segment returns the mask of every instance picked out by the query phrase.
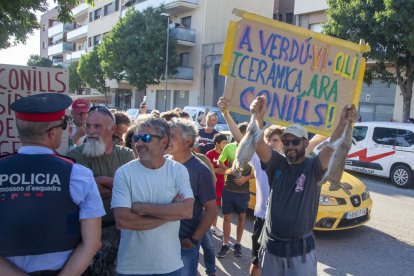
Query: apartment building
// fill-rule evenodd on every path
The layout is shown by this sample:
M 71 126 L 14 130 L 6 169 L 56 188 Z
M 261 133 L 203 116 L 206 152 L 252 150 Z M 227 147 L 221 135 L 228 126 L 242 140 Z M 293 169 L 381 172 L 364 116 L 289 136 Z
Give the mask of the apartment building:
M 359 113 L 363 121 L 388 121 L 393 120 L 398 121 L 402 121 L 402 97 L 398 86 L 396 84 L 388 86 L 380 80 L 374 80 L 371 87 L 364 83 L 361 93 L 359 105 Z M 297 26 L 309 29 L 318 32 L 322 32 L 323 23 L 326 22 L 326 16 L 325 12 L 328 8 L 327 0 L 315 0 L 311 1 L 305 0 L 295 0 L 294 7 L 295 20 Z M 367 62 L 367 67 L 370 66 L 370 61 Z M 414 113 L 412 110 L 410 114 Z
M 170 35 L 176 39 L 177 43 L 176 50 L 180 63 L 175 75 L 168 74 L 167 89 L 164 80 L 158 85 L 149 86 L 145 91 L 140 91 L 125 82 L 108 81 L 109 90 L 107 101 L 109 106 L 125 109 L 139 106 L 145 94 L 150 109 L 158 109 L 162 111 L 176 107 L 183 107 L 187 105 L 215 105 L 222 94 L 224 89 L 224 78 L 218 74 L 229 20 L 237 18 L 231 13 L 234 8 L 240 9 L 290 23 L 294 23 L 293 10 L 293 2 L 288 0 L 265 0 L 261 1 L 241 0 L 117 0 L 113 1 L 96 1 L 95 6 L 91 7 L 84 2 L 73 8 L 72 13 L 76 21 L 69 24 L 63 24 L 57 21 L 57 10 L 52 10 L 44 14 L 40 19 L 44 26 L 41 33 L 41 56 L 50 58 L 56 64 L 67 66 L 71 62 L 79 60 L 80 56 L 100 43 L 104 34 L 112 29 L 121 16 L 125 14 L 128 7 L 141 11 L 150 6 L 156 7 L 164 3 L 169 19 Z M 82 95 L 94 103 L 104 103 L 103 95 L 98 94 L 92 89 L 86 89 L 85 93 L 91 95 Z M 166 92 L 166 101 L 163 99 Z

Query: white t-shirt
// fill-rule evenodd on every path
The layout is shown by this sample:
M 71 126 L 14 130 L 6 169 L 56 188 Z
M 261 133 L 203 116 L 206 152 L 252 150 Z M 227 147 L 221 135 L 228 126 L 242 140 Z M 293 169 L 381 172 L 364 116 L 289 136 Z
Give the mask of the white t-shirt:
M 269 185 L 268 177 L 265 171 L 261 167 L 261 163 L 259 158 L 256 152 L 249 163 L 254 169 L 254 173 L 256 182 L 256 202 L 254 212 L 255 216 L 263 219 L 265 218 L 267 201 L 268 201 L 270 188 Z
M 183 194 L 185 198 L 194 198 L 190 184 L 188 171 L 183 165 L 172 160 L 166 159 L 164 164 L 161 168 L 155 169 L 150 169 L 143 166 L 138 159 L 130 162 L 120 167 L 115 174 L 114 179 L 111 208 L 131 208 L 133 202 L 137 202 L 159 204 L 168 204 L 172 202 L 177 193 Z M 178 235 L 180 225 L 180 221 L 169 222 L 151 230 L 140 231 L 128 230 L 121 230 L 121 238 L 118 253 L 117 268 L 117 272 L 121 274 L 160 274 L 169 273 L 179 269 L 184 266 L 181 259 L 181 247 Z

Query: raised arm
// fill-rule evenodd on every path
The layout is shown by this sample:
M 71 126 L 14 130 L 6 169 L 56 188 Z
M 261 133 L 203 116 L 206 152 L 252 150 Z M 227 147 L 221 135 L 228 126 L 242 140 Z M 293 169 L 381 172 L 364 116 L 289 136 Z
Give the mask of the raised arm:
M 80 220 L 81 234 L 82 239 L 78 246 L 75 249 L 59 274 L 59 276 L 63 276 L 66 275 L 70 276 L 75 275 L 81 275 L 88 267 L 90 262 L 93 258 L 101 246 L 101 226 L 102 228 L 101 218 L 84 219 Z
M 220 97 L 220 98 L 217 104 L 218 107 L 222 113 L 224 118 L 226 121 L 229 127 L 229 129 L 236 142 L 239 143 L 243 137 L 243 136 L 233 118 L 228 110 L 228 102 L 229 100 L 224 97 Z
M 252 103 L 250 107 L 251 112 L 257 114 L 256 119 L 257 122 L 260 128 L 263 126 L 263 120 L 266 109 L 266 98 L 263 96 L 258 96 Z M 258 156 L 263 163 L 268 163 L 272 155 L 272 150 L 270 146 L 265 143 L 263 139 L 260 139 L 258 143 L 256 145 L 256 152 Z
M 333 142 L 340 138 L 348 122 L 350 123 L 354 123 L 356 119 L 357 113 L 355 106 L 352 104 L 353 105 L 348 105 L 344 107 L 342 111 L 341 110 L 340 120 L 331 137 L 330 143 L 331 142 Z M 328 166 L 333 151 L 334 150 L 329 147 L 324 147 L 319 154 L 319 158 L 321 163 L 321 170 L 326 170 Z

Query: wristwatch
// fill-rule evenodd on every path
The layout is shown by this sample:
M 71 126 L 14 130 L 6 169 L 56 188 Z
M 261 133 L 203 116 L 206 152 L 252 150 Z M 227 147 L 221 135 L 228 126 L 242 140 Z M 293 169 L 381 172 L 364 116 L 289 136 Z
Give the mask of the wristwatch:
M 191 237 L 189 239 L 192 243 L 193 245 L 198 246 L 200 243 L 198 240 L 194 239 Z

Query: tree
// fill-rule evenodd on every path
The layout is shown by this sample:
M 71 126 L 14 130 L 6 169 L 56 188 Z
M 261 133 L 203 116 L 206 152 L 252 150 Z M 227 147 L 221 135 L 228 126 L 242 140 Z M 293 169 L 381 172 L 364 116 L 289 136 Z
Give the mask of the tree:
M 53 63 L 50 59 L 42 57 L 38 55 L 30 55 L 29 60 L 28 58 L 27 65 L 30 66 L 47 67 L 52 67 Z
M 109 78 L 119 80 L 126 80 L 132 85 L 136 86 L 139 90 L 146 89 L 147 86 L 153 84 L 159 84 L 160 80 L 164 79 L 165 68 L 165 64 L 167 25 L 167 18 L 161 15 L 163 7 L 157 8 L 149 8 L 141 12 L 131 9 L 127 13 L 125 17 L 121 19 L 108 35 L 104 37 L 103 42 L 100 46 L 98 53 L 102 61 L 102 67 Z M 178 62 L 177 56 L 175 52 L 175 40 L 170 38 L 169 43 L 169 54 L 168 69 L 170 73 L 175 73 Z
M 365 80 L 369 85 L 375 77 L 380 79 L 388 84 L 397 83 L 402 93 L 403 99 L 403 121 L 407 120 L 409 116 L 413 88 L 414 66 L 414 18 L 411 13 L 414 9 L 414 0 L 328 0 L 327 21 L 323 28 L 326 34 L 356 42 L 363 39 L 371 45 L 371 52 L 364 54 L 368 59 L 372 60 L 375 64 L 366 70 Z M 390 65 L 394 68 L 389 70 Z
M 48 8 L 48 0 L 19 1 L 7 0 L 0 1 L 0 49 L 7 48 L 21 43 L 25 43 L 29 34 L 32 34 L 35 29 L 39 29 L 41 27 L 36 17 L 36 12 L 46 12 Z M 73 19 L 71 15 L 71 9 L 79 4 L 79 0 L 54 0 L 54 2 L 58 4 L 57 8 L 59 12 L 58 20 L 62 22 L 71 22 Z M 85 0 L 88 4 L 93 5 L 94 1 L 92 0 Z
M 78 71 L 79 61 L 75 61 L 71 63 L 69 67 L 69 85 L 70 91 L 74 91 L 78 93 L 76 94 L 81 94 L 82 90 L 85 85 L 85 83 L 81 78 L 78 73 Z
M 101 61 L 97 53 L 97 52 L 100 47 L 99 45 L 91 51 L 81 56 L 79 63 L 78 69 L 78 73 L 81 79 L 89 86 L 98 90 L 99 92 L 104 93 L 105 97 L 105 105 L 106 103 L 106 89 L 107 91 L 106 82 L 106 76 L 102 69 L 101 65 Z

